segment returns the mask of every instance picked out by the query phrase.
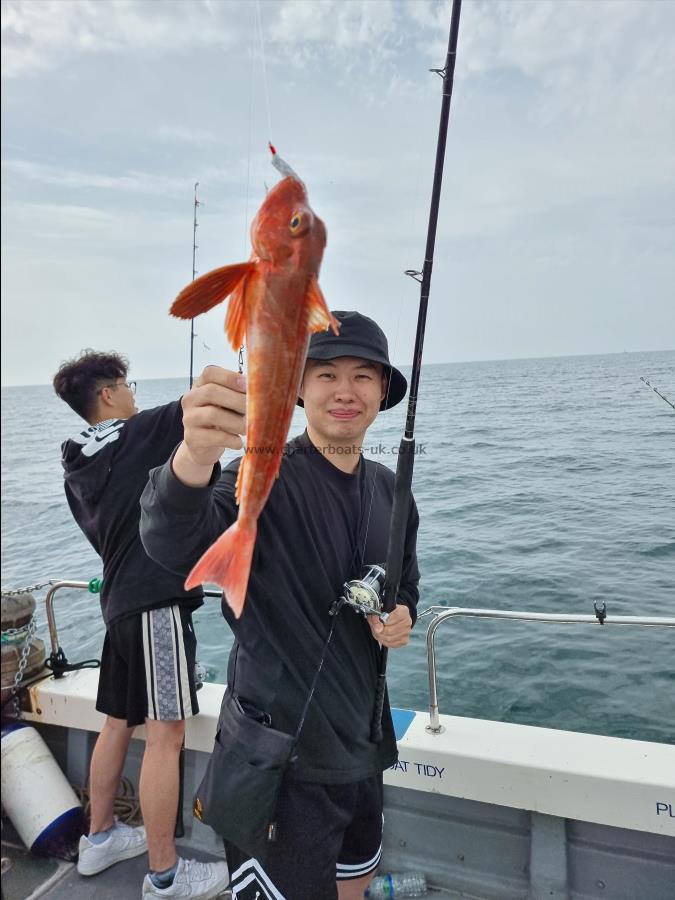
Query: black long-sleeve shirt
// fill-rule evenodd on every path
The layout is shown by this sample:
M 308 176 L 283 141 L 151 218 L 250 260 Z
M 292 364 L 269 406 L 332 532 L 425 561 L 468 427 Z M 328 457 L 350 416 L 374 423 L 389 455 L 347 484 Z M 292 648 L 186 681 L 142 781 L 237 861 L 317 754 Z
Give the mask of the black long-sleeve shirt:
M 139 536 L 140 498 L 147 481 L 149 471 L 166 460 L 183 437 L 182 404 L 178 401 L 140 412 L 127 419 L 112 419 L 87 428 L 61 445 L 66 497 L 75 520 L 103 562 L 103 584 L 100 597 L 103 617 L 107 626 L 120 619 L 144 610 L 180 603 L 194 609 L 203 603 L 201 588 L 186 592 L 181 578 L 156 563 L 145 553 Z
M 305 434 L 287 444 L 279 475 L 260 518 L 246 604 L 238 621 L 224 601 L 222 611 L 236 638 L 228 663 L 228 689 L 271 714 L 273 727 L 294 735 L 330 626 L 329 608 L 341 594 L 344 582 L 359 575 L 361 565 L 385 562 L 395 475 L 384 466 L 361 458 L 356 474 L 343 473 L 317 451 Z M 380 648 L 363 617 L 342 607 L 298 744 L 298 759 L 288 775 L 296 780 L 329 783 L 351 783 L 378 773 L 395 762 L 397 753 L 388 700 L 383 715 L 384 739 L 377 745 L 369 739 Z M 206 488 L 188 488 L 173 475 L 170 462 L 152 472 L 142 499 L 141 535 L 148 554 L 172 571 L 185 575 L 201 555 L 237 516 L 234 490 L 240 460 L 236 460 L 221 473 L 219 465 Z M 417 511 L 413 501 L 410 508 L 399 601 L 407 605 L 415 621 L 419 575 L 416 558 Z

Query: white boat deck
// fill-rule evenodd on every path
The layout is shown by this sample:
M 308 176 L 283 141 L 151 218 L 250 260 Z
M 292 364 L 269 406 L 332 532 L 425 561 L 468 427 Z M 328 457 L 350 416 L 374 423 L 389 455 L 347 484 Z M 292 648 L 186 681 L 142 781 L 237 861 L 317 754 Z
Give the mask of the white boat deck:
M 419 712 L 400 710 L 394 712 L 399 747 L 400 763 L 385 773 L 385 783 L 391 786 L 503 806 L 558 817 L 675 837 L 675 746 L 452 716 L 440 716 L 444 731 L 436 736 L 425 731 L 429 716 Z M 99 731 L 104 717 L 95 711 L 98 671 L 87 669 L 69 673 L 61 679 L 49 678 L 30 687 L 31 710 L 24 718 L 37 722 L 86 731 Z M 187 722 L 185 749 L 207 754 L 211 753 L 224 685 L 205 683 L 199 693 L 200 714 Z M 145 730 L 139 727 L 134 736 L 143 740 Z

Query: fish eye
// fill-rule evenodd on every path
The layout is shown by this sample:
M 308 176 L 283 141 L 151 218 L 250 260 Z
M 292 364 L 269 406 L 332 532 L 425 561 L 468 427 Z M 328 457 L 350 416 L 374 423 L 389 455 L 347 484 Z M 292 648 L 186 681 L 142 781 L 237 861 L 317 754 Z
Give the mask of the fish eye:
M 292 234 L 296 233 L 302 228 L 303 222 L 303 217 L 301 213 L 295 212 L 292 217 L 289 224 L 289 228 Z

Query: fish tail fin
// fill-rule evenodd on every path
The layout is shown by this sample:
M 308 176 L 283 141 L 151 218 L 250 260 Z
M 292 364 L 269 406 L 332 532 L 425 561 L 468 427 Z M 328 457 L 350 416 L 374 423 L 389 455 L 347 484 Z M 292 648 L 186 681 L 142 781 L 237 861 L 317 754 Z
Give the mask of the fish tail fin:
M 255 262 L 248 261 L 218 268 L 200 277 L 184 288 L 175 299 L 170 310 L 170 314 L 180 319 L 190 319 L 209 310 L 227 297 L 249 275 L 255 270 Z
M 189 589 L 205 583 L 216 584 L 222 588 L 227 602 L 238 619 L 241 615 L 245 602 L 248 583 L 257 531 L 257 523 L 236 521 L 203 555 L 186 578 L 185 587 Z

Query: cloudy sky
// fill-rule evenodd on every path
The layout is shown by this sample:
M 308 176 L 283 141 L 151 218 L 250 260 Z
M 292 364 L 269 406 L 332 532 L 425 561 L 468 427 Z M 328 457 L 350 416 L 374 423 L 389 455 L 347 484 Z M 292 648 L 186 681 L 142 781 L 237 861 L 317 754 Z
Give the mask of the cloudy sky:
M 189 326 L 166 315 L 172 299 L 192 276 L 193 183 L 199 182 L 198 271 L 248 258 L 247 225 L 277 173 L 270 166 L 265 144 L 269 137 L 308 185 L 311 203 L 327 224 L 328 240 L 320 281 L 332 308 L 358 308 L 380 320 L 388 332 L 395 362 L 406 365 L 412 354 L 419 288 L 401 272 L 422 266 L 442 82 L 427 70 L 444 62 L 450 13 L 449 2 L 363 0 L 249 0 L 2 0 L 3 85 L 2 384 L 47 383 L 59 362 L 87 346 L 125 351 L 137 378 L 184 375 L 189 362 Z M 675 3 L 665 0 L 464 0 L 425 356 L 431 362 L 675 348 Z M 196 365 L 235 361 L 222 336 L 223 306 L 197 321 Z

